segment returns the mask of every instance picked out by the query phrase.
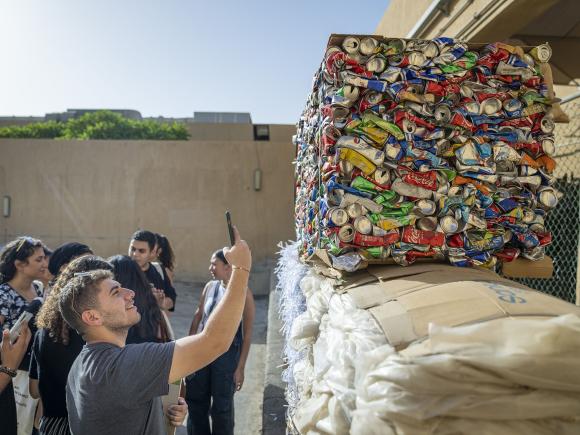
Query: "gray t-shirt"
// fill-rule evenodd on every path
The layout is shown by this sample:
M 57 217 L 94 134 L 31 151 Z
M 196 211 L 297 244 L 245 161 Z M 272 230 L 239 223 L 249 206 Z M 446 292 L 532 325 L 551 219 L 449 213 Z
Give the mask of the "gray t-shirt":
M 70 428 L 73 435 L 133 435 L 159 435 L 165 433 L 165 425 L 160 396 L 168 394 L 169 389 L 168 382 L 174 348 L 174 342 L 168 343 L 153 343 L 129 344 L 122 348 L 109 343 L 99 343 L 87 344 L 74 362 L 69 374 L 66 391 L 67 408 Z

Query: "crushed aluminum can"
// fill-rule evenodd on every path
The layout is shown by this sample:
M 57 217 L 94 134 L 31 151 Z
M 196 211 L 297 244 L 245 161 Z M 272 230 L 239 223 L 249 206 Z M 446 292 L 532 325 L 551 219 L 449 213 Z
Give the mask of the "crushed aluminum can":
M 383 206 L 376 203 L 370 199 L 357 196 L 350 193 L 345 193 L 341 202 L 340 205 L 341 208 L 345 208 L 349 205 L 353 203 L 358 203 L 364 207 L 372 213 L 379 213 L 383 210 Z
M 545 116 L 544 116 L 540 122 L 540 124 L 542 132 L 543 132 L 548 134 L 553 132 L 555 128 L 555 124 L 552 118 Z
M 385 148 L 385 157 L 388 159 L 398 161 L 403 157 L 403 152 L 399 143 L 395 143 L 393 144 L 387 144 Z
M 480 114 L 491 115 L 498 113 L 502 108 L 502 101 L 498 98 L 490 98 L 483 100 L 480 104 Z
M 360 169 L 365 175 L 370 175 L 376 170 L 376 166 L 371 161 L 361 154 L 356 151 L 352 149 L 346 148 L 339 148 L 339 156 L 340 160 L 344 160 L 348 161 L 356 167 Z
M 523 211 L 522 222 L 529 224 L 533 223 L 535 219 L 535 214 L 533 210 L 528 208 L 524 208 Z
M 328 210 L 328 220 L 330 224 L 341 227 L 347 223 L 349 219 L 349 217 L 346 210 L 342 208 L 337 207 L 333 207 Z
M 385 55 L 389 55 L 398 54 L 402 53 L 405 49 L 407 44 L 405 40 L 401 39 L 392 39 L 385 42 L 387 43 L 383 45 L 382 50 Z
M 537 261 L 543 259 L 545 254 L 545 250 L 543 246 L 538 246 L 531 249 L 529 249 L 523 250 L 521 256 L 525 258 L 533 261 Z
M 541 143 L 543 152 L 548 156 L 552 156 L 555 152 L 555 147 L 554 140 L 550 138 L 545 138 L 547 139 L 543 139 Z
M 536 60 L 542 63 L 547 63 L 550 59 L 552 55 L 552 50 L 548 43 L 542 44 L 532 49 L 529 54 Z
M 370 161 L 376 166 L 380 166 L 384 161 L 385 155 L 382 151 L 378 150 L 365 142 L 364 140 L 358 137 L 354 136 L 341 136 L 336 143 L 336 148 L 346 148 L 355 151 Z
M 444 216 L 440 219 L 439 223 L 439 227 L 440 225 L 442 231 L 446 234 L 453 234 L 457 232 L 459 228 L 459 225 L 456 219 L 452 216 Z
M 390 246 L 376 246 L 372 247 L 368 247 L 363 251 L 365 252 L 372 258 L 378 259 L 382 259 L 383 260 L 388 258 L 391 254 L 391 250 Z
M 386 59 L 380 56 L 375 56 L 371 58 L 366 62 L 366 66 L 367 70 L 373 73 L 378 74 L 382 73 L 387 67 L 387 63 Z
M 411 226 L 405 226 L 402 231 L 401 240 L 406 243 L 413 244 L 423 245 L 438 246 L 443 246 L 445 242 L 445 236 L 443 233 L 432 231 L 425 231 L 417 229 Z
M 379 184 L 385 186 L 390 184 L 390 173 L 389 169 L 377 168 L 373 175 L 374 180 Z
M 449 106 L 445 104 L 440 104 L 434 108 L 434 116 L 435 120 L 439 122 L 444 124 L 448 124 L 450 122 L 452 115 L 451 110 Z
M 416 124 L 412 121 L 407 119 L 403 119 L 402 124 L 402 131 L 406 134 L 413 134 L 416 132 L 417 128 Z
M 408 59 L 409 65 L 419 67 L 423 66 L 426 63 L 427 59 L 424 53 L 422 52 L 417 51 L 413 51 L 413 52 L 408 53 Z
M 365 216 L 359 216 L 354 220 L 353 225 L 356 231 L 361 234 L 366 235 L 371 233 L 373 224 L 369 218 Z
M 467 223 L 472 226 L 481 229 L 485 229 L 487 228 L 487 224 L 486 220 L 481 218 L 475 214 L 474 213 L 470 213 L 468 217 L 468 219 Z
M 520 170 L 519 175 L 522 176 L 529 176 L 536 175 L 538 172 L 538 170 L 530 166 L 520 166 Z
M 355 234 L 355 230 L 353 225 L 351 224 L 348 224 L 341 226 L 338 232 L 338 237 L 340 241 L 347 243 L 349 243 L 353 241 Z
M 515 112 L 522 109 L 522 103 L 519 99 L 515 98 L 511 98 L 506 100 L 503 102 L 503 107 L 506 112 Z
M 439 49 L 438 45 L 434 42 L 432 41 L 428 41 L 421 49 L 426 58 L 431 59 L 436 58 L 439 54 Z
M 366 235 L 360 233 L 356 233 L 353 239 L 353 244 L 360 246 L 386 246 L 391 245 L 397 242 L 400 237 L 398 231 L 392 231 L 383 236 Z
M 369 56 L 377 52 L 378 50 L 379 44 L 378 42 L 375 38 L 367 37 L 365 38 L 364 38 L 360 41 L 359 50 L 361 54 L 365 56 Z
M 403 68 L 404 67 L 409 65 L 409 60 L 407 56 L 403 54 L 395 54 L 397 55 L 390 56 L 389 59 L 389 65 Z
M 350 178 L 352 173 L 354 169 L 354 165 L 348 161 L 344 160 L 340 160 L 339 163 L 339 168 L 341 172 L 345 177 Z
M 346 207 L 346 211 L 349 217 L 353 219 L 355 219 L 361 216 L 365 213 L 364 207 L 358 203 L 354 203 L 352 204 L 351 204 Z
M 538 200 L 540 204 L 547 208 L 553 208 L 557 205 L 558 201 L 558 197 L 554 189 L 549 187 L 544 188 L 546 189 L 541 190 L 538 194 Z
M 533 72 L 529 68 L 523 67 L 518 67 L 510 65 L 504 61 L 500 61 L 496 68 L 496 74 L 502 75 L 515 76 L 521 76 L 522 80 L 526 81 L 533 76 Z
M 425 216 L 429 216 L 434 214 L 436 210 L 436 205 L 434 201 L 426 199 L 422 199 L 418 201 L 417 201 L 415 205 L 418 210 L 421 214 Z
M 472 115 L 476 115 L 480 113 L 481 109 L 480 105 L 477 101 L 473 100 L 475 101 L 469 101 L 465 103 L 464 103 L 463 107 L 467 113 L 467 114 Z
M 361 42 L 360 39 L 352 36 L 348 36 L 350 37 L 347 37 L 343 40 L 342 47 L 346 53 L 351 54 L 358 54 Z
M 426 217 L 423 217 L 418 219 L 416 223 L 417 228 L 421 230 L 428 231 L 434 231 L 437 229 L 438 223 L 437 218 L 430 216 Z

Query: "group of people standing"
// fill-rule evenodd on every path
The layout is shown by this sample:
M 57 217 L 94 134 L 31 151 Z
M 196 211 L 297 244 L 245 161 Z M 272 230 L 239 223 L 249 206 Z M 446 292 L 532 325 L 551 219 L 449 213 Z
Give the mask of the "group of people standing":
M 52 252 L 39 240 L 28 237 L 20 237 L 6 244 L 0 254 L 0 326 L 3 330 L 0 369 L 0 417 L 3 434 L 51 434 L 118 433 L 119 426 L 108 428 L 119 416 L 111 416 L 105 421 L 95 421 L 91 401 L 108 400 L 112 394 L 122 398 L 125 381 L 138 386 L 141 366 L 149 365 L 161 355 L 152 343 L 178 345 L 182 339 L 176 341 L 169 320 L 176 303 L 177 295 L 173 284 L 175 265 L 174 253 L 168 239 L 163 235 L 140 229 L 131 236 L 127 255 L 116 255 L 106 260 L 95 255 L 89 245 L 73 242 L 64 244 Z M 233 395 L 243 386 L 245 365 L 250 347 L 254 314 L 254 302 L 245 277 L 243 321 L 236 321 L 237 328 L 227 350 L 210 359 L 216 349 L 197 349 L 206 356 L 204 365 L 195 362 L 200 357 L 192 357 L 185 372 L 186 395 L 164 411 L 167 421 L 176 426 L 182 424 L 189 408 L 188 434 L 233 434 L 234 420 Z M 104 342 L 113 344 L 106 352 L 122 350 L 121 355 L 134 355 L 139 350 L 145 358 L 131 361 L 136 365 L 126 375 L 128 379 L 110 386 L 106 396 L 100 398 L 101 390 L 87 393 L 95 388 L 93 378 L 89 387 L 83 383 L 96 372 L 81 370 L 85 354 L 89 354 Z M 213 279 L 204 287 L 189 333 L 200 338 L 208 333 L 210 315 L 225 296 L 236 264 L 229 264 L 223 249 L 212 254 L 209 269 Z M 157 433 L 160 426 L 148 410 L 145 421 L 136 421 L 125 433 Z M 21 331 L 17 340 L 11 344 L 7 331 L 12 328 L 23 311 L 30 311 L 35 317 Z M 105 309 L 105 297 L 97 290 L 107 285 L 113 289 L 108 296 L 124 301 L 125 312 L 122 317 L 111 304 Z M 158 407 L 159 390 L 151 390 L 150 383 L 139 391 L 153 408 Z M 112 371 L 123 371 L 116 356 L 112 367 L 98 360 L 107 367 L 107 378 L 98 378 L 107 384 Z M 250 249 L 242 240 L 237 250 L 243 254 Z M 173 353 L 172 365 L 178 363 L 172 345 L 163 351 Z M 143 371 L 143 382 L 159 373 Z M 162 384 L 171 381 L 169 372 L 166 379 L 156 380 Z M 91 408 L 92 412 L 79 412 L 84 407 Z M 240 262 L 247 264 L 247 258 L 242 255 Z M 77 284 L 76 290 L 71 292 L 71 284 Z M 215 339 L 223 341 L 223 332 Z M 239 266 L 245 273 L 250 267 Z M 185 348 L 193 346 L 186 339 Z M 226 248 L 230 255 L 234 248 Z

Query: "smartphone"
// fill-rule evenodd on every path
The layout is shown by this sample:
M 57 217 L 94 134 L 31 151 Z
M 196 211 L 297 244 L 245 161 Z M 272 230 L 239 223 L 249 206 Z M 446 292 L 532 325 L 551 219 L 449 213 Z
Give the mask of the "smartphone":
M 230 244 L 232 247 L 235 243 L 235 237 L 233 228 L 231 220 L 231 215 L 229 211 L 229 210 L 225 212 L 225 214 L 229 235 L 230 240 Z
M 14 343 L 17 339 L 23 326 L 28 323 L 33 316 L 33 314 L 29 312 L 24 311 L 10 330 L 9 335 L 10 339 L 10 343 Z

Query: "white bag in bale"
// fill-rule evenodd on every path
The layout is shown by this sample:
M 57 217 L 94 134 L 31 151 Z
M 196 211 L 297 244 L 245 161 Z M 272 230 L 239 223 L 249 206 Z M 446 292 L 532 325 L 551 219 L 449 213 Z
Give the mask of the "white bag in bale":
M 577 369 L 580 358 L 580 317 L 572 314 L 551 318 L 504 318 L 462 327 L 443 327 L 431 325 L 427 340 L 410 345 L 407 349 L 397 353 L 388 345 L 366 354 L 357 366 L 357 407 L 352 423 L 351 434 L 389 433 L 398 434 L 447 434 L 466 433 L 489 434 L 580 434 L 580 374 Z
M 386 343 L 385 337 L 368 311 L 359 309 L 349 295 L 333 294 L 328 305 L 328 313 L 322 316 L 319 335 L 312 348 L 312 352 L 314 372 L 311 381 L 313 385 L 312 394 L 299 403 L 293 420 L 300 433 L 315 433 L 348 434 L 350 426 L 351 415 L 356 406 L 356 393 L 354 387 L 355 365 L 357 356 Z M 321 287 L 328 285 L 333 281 L 319 277 Z

